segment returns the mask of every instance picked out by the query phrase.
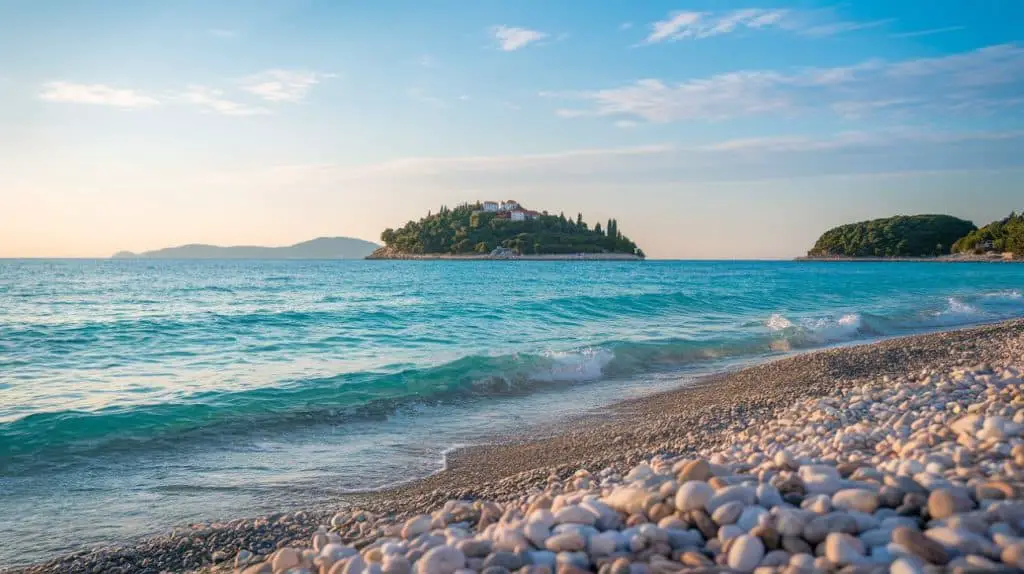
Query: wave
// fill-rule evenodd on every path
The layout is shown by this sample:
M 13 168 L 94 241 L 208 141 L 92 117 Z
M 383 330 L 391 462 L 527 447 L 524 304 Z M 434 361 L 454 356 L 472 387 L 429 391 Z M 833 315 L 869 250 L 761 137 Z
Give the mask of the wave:
M 36 413 L 0 424 L 0 475 L 23 472 L 37 464 L 58 464 L 127 449 L 174 447 L 184 439 L 198 443 L 316 424 L 336 424 L 391 416 L 410 407 L 533 393 L 612 378 L 626 379 L 653 373 L 675 372 L 700 364 L 749 358 L 855 341 L 1024 315 L 1024 299 L 1017 290 L 948 297 L 930 308 L 846 311 L 814 316 L 787 312 L 766 313 L 761 321 L 748 322 L 730 330 L 698 336 L 644 340 L 611 340 L 569 350 L 550 350 L 545 352 L 468 355 L 442 364 L 405 367 L 396 366 L 331 376 L 282 380 L 270 386 L 233 391 L 217 390 L 191 394 L 163 403 L 110 406 L 95 410 L 71 410 Z M 226 320 L 254 322 L 261 325 L 323 320 L 321 313 L 254 313 L 247 318 L 233 317 Z M 623 307 L 648 304 L 639 314 L 662 305 L 697 300 L 687 295 L 669 294 L 665 296 L 624 296 L 612 299 Z M 600 304 L 608 306 L 608 297 L 574 303 L 565 298 L 558 313 L 567 315 Z M 379 322 L 394 318 L 387 311 L 367 311 Z M 538 307 L 523 312 L 541 312 Z
M 170 448 L 184 440 L 197 442 L 317 424 L 335 424 L 387 417 L 410 407 L 526 394 L 602 380 L 673 371 L 700 363 L 767 354 L 780 351 L 774 334 L 767 332 L 740 339 L 673 339 L 642 341 L 614 341 L 570 351 L 554 351 L 536 354 L 472 355 L 439 365 L 393 371 L 369 371 L 278 382 L 275 386 L 233 391 L 205 391 L 163 403 L 108 407 L 91 411 L 82 410 L 36 413 L 0 425 L 0 475 L 23 471 L 28 463 L 72 462 L 100 454 L 143 448 Z M 819 340 L 791 334 L 789 348 L 804 348 L 817 345 Z
M 982 297 L 988 300 L 1019 302 L 1024 296 L 1020 290 L 1012 289 L 1008 289 L 983 294 Z

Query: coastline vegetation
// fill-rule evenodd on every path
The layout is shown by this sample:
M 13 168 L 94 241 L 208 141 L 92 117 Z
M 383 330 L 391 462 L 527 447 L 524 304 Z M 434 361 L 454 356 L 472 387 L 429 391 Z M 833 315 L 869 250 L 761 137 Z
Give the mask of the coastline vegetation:
M 948 254 L 957 242 L 977 229 L 973 223 L 948 215 L 930 215 L 899 216 L 847 224 L 830 229 L 823 234 L 808 253 L 808 257 L 930 257 Z
M 952 249 L 956 253 L 983 253 L 988 251 L 999 252 L 1012 252 L 1019 256 L 1024 254 L 1024 213 L 1020 214 L 1014 212 L 1001 220 L 995 221 L 979 229 L 974 230 L 954 243 Z

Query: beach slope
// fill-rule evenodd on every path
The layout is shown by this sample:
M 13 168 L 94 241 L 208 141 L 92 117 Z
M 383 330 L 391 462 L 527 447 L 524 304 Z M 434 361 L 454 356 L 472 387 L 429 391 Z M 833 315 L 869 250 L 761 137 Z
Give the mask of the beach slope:
M 452 453 L 445 471 L 394 489 L 323 502 L 321 508 L 177 529 L 172 535 L 59 559 L 23 572 L 151 572 L 192 570 L 282 572 L 294 566 L 316 571 L 452 572 L 464 566 L 477 571 L 576 572 L 676 572 L 688 567 L 752 571 L 759 566 L 791 571 L 868 571 L 898 566 L 908 572 L 922 571 L 926 565 L 965 568 L 1024 568 L 1024 504 L 1020 503 L 1024 477 L 1024 400 L 1020 381 L 1024 368 L 1024 320 L 890 340 L 872 344 L 813 352 L 706 379 L 693 386 L 621 403 L 598 413 Z

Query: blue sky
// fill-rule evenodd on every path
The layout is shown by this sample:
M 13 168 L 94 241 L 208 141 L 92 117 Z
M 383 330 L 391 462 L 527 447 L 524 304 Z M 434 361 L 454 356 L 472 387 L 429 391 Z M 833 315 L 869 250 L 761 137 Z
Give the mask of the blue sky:
M 984 223 L 1024 206 L 1024 4 L 1013 0 L 904 2 L 548 1 L 533 0 L 356 2 L 315 0 L 199 1 L 0 0 L 0 256 L 104 256 L 121 249 L 142 250 L 183 243 L 288 244 L 321 235 L 352 235 L 376 241 L 381 231 L 441 205 L 486 198 L 515 198 L 532 208 L 583 214 L 592 221 L 618 217 L 621 228 L 655 257 L 789 257 L 803 252 L 826 227 L 852 220 L 901 213 L 946 212 Z

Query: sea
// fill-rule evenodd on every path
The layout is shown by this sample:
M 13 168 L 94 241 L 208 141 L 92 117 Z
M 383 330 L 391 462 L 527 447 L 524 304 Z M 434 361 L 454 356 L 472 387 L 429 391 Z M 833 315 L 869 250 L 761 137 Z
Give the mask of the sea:
M 378 489 L 438 472 L 450 449 L 515 435 L 624 399 L 684 385 L 705 374 L 812 349 L 1024 317 L 1024 265 L 863 262 L 318 261 L 0 260 L 0 565 L 25 564 L 84 548 L 120 543 L 193 522 L 244 517 L 302 508 L 330 508 L 346 493 Z

